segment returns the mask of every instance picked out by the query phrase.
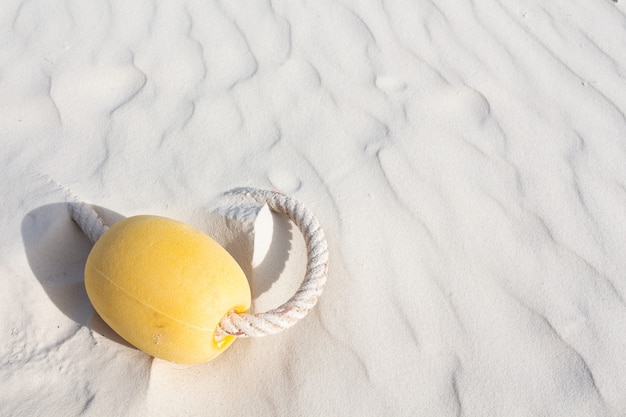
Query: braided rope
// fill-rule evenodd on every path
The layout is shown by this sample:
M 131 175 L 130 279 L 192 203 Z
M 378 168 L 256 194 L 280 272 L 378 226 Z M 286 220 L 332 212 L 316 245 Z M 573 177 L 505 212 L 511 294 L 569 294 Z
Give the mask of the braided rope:
M 305 277 L 296 293 L 285 303 L 275 309 L 262 313 L 236 313 L 232 311 L 222 318 L 218 326 L 215 336 L 218 340 L 228 335 L 240 337 L 258 337 L 277 333 L 292 326 L 299 320 L 306 316 L 311 309 L 315 306 L 322 292 L 327 279 L 328 248 L 324 233 L 317 219 L 310 210 L 297 200 L 275 191 L 268 191 L 249 188 L 243 188 L 230 194 L 235 195 L 240 195 L 268 205 L 274 211 L 285 215 L 294 222 L 304 236 L 307 252 L 307 264 Z M 103 220 L 91 206 L 71 194 L 72 202 L 67 203 L 72 218 L 92 242 L 96 242 L 108 228 Z
M 260 203 L 265 203 L 274 211 L 285 215 L 294 222 L 304 236 L 307 252 L 307 264 L 305 277 L 296 293 L 285 303 L 278 307 L 267 312 L 251 314 L 230 312 L 220 322 L 215 335 L 218 339 L 227 335 L 231 335 L 239 337 L 258 337 L 277 333 L 292 326 L 299 320 L 306 316 L 315 305 L 322 292 L 327 279 L 328 248 L 324 233 L 317 219 L 310 210 L 297 200 L 277 192 L 247 188 L 240 190 L 235 193 L 249 197 Z
M 94 243 L 104 234 L 109 227 L 107 227 L 103 219 L 99 215 L 91 206 L 81 201 L 76 197 L 74 202 L 69 202 L 68 207 L 71 217 L 78 225 L 87 237 Z

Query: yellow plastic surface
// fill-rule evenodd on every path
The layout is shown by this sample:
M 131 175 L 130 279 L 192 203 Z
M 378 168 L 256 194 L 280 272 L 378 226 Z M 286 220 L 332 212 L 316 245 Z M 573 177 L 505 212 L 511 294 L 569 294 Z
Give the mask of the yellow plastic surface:
M 244 312 L 249 309 L 251 301 L 250 288 L 244 272 L 230 254 L 211 238 L 192 227 L 180 222 L 157 216 L 134 216 L 116 223 L 97 241 L 88 257 L 85 272 L 85 284 L 88 295 L 95 309 L 109 326 L 130 343 L 150 355 L 177 363 L 192 364 L 205 362 L 217 356 L 231 344 L 235 337 L 228 336 L 218 342 L 213 337 L 219 322 L 229 311 Z

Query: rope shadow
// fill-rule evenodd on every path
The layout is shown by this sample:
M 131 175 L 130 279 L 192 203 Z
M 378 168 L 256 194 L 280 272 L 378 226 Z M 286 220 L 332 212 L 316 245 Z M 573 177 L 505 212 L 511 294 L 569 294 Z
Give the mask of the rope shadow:
M 262 206 L 255 202 L 231 202 L 224 202 L 217 207 L 215 212 L 205 214 L 204 223 L 200 230 L 210 230 L 206 232 L 222 245 L 238 262 L 247 276 L 253 300 L 270 290 L 272 286 L 280 277 L 286 266 L 292 246 L 292 223 L 282 215 L 272 212 L 272 228 L 270 245 L 262 262 L 254 268 L 252 262 L 254 251 L 254 234 L 262 231 L 255 230 L 253 220 Z M 232 190 L 224 194 L 228 195 L 237 191 Z M 215 216 L 221 217 L 219 222 L 215 220 Z M 220 231 L 214 235 L 211 231 Z
M 272 212 L 273 222 L 273 231 L 271 243 L 268 252 L 263 260 L 254 270 L 254 279 L 251 285 L 254 299 L 270 290 L 272 286 L 280 277 L 285 267 L 289 257 L 292 246 L 293 232 L 293 225 L 288 219 L 281 215 Z

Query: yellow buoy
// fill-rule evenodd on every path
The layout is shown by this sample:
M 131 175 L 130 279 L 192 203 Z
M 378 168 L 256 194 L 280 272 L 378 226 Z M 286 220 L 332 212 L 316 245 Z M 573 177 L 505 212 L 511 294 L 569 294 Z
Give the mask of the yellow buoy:
M 134 216 L 116 223 L 98 239 L 88 257 L 85 270 L 85 284 L 88 296 L 97 312 L 109 326 L 130 343 L 150 355 L 173 362 L 191 364 L 206 362 L 223 352 L 234 340 L 234 336 L 227 336 L 218 341 L 213 337 L 220 320 L 230 311 L 241 313 L 249 309 L 251 301 L 250 288 L 244 272 L 228 252 L 212 239 L 196 229 L 183 223 L 158 216 Z

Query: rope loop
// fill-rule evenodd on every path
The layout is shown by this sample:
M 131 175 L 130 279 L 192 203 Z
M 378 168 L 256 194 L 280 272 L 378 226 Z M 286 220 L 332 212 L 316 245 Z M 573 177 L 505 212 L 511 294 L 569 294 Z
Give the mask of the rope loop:
M 235 190 L 234 195 L 242 195 L 261 203 L 266 203 L 272 211 L 285 215 L 298 227 L 304 237 L 307 253 L 307 261 L 305 277 L 297 291 L 287 302 L 276 308 L 263 313 L 242 313 L 230 312 L 220 322 L 215 335 L 218 339 L 228 335 L 240 337 L 259 337 L 277 333 L 292 326 L 298 321 L 306 316 L 316 304 L 322 292 L 327 279 L 328 261 L 328 247 L 324 233 L 317 219 L 312 212 L 297 200 L 275 191 L 269 191 L 250 188 Z

